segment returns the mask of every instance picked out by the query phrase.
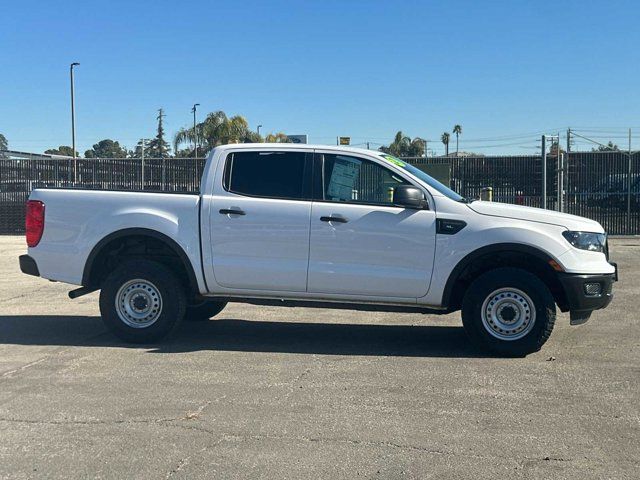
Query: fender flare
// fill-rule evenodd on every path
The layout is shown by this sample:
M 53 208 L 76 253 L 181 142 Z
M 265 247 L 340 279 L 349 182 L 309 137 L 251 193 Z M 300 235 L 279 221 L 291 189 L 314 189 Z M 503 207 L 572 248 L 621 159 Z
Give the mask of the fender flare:
M 443 308 L 444 307 L 449 309 L 454 287 L 462 273 L 469 265 L 479 258 L 496 253 L 509 252 L 514 252 L 528 254 L 534 256 L 547 264 L 551 260 L 556 260 L 545 252 L 535 247 L 523 244 L 515 243 L 498 243 L 481 247 L 468 254 L 458 262 L 449 275 L 443 292 L 442 303 Z
M 90 278 L 94 263 L 96 259 L 100 254 L 105 246 L 114 240 L 121 238 L 132 236 L 140 236 L 152 238 L 160 241 L 166 244 L 180 259 L 184 266 L 188 276 L 190 286 L 195 292 L 199 291 L 198 283 L 196 275 L 190 260 L 182 247 L 174 240 L 165 234 L 152 229 L 142 228 L 128 228 L 116 231 L 104 237 L 93 247 L 85 263 L 82 279 L 82 286 L 90 286 Z

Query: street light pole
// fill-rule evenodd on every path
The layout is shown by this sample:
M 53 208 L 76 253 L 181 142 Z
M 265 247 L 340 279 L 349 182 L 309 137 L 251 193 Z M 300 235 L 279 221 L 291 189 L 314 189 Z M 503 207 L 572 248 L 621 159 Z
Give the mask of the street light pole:
M 192 108 L 193 118 L 194 141 L 195 145 L 195 158 L 197 158 L 198 154 L 198 141 L 196 123 L 196 112 L 197 108 L 200 104 L 195 103 Z
M 77 164 L 76 155 L 75 132 L 75 110 L 74 87 L 74 66 L 78 66 L 81 65 L 77 62 L 70 63 L 70 75 L 71 97 L 71 112 L 72 134 L 72 153 L 74 168 L 74 183 L 77 183 Z
M 257 133 L 259 137 L 260 134 L 260 129 L 262 126 L 261 124 L 257 126 Z

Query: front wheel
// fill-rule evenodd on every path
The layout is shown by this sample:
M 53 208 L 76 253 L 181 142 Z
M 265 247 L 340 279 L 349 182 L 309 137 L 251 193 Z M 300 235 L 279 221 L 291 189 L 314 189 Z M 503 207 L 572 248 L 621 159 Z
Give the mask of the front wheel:
M 471 283 L 465 295 L 462 308 L 462 318 L 466 333 L 475 344 L 481 348 L 503 356 L 523 356 L 540 350 L 549 337 L 553 329 L 556 316 L 555 302 L 551 293 L 545 284 L 536 276 L 524 270 L 513 268 L 500 268 L 484 273 Z
M 103 283 L 100 295 L 100 309 L 103 321 L 110 331 L 124 341 L 135 343 L 152 343 L 162 339 L 175 331 L 184 317 L 186 306 L 186 297 L 183 287 L 171 270 L 159 263 L 146 260 L 131 260 L 123 264 L 111 273 Z

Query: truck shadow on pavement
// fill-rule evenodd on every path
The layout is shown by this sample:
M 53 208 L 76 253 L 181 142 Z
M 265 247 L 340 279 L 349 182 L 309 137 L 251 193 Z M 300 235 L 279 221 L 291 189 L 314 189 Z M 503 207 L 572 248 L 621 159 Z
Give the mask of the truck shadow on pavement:
M 208 350 L 308 354 L 428 357 L 482 357 L 487 356 L 470 345 L 461 326 L 431 326 L 319 323 L 256 321 L 233 319 L 223 319 L 200 322 L 184 322 L 177 333 L 172 339 L 153 345 L 133 345 L 122 342 L 105 329 L 99 317 L 79 316 L 0 316 L 0 344 L 100 347 L 148 348 L 151 353 L 179 353 Z

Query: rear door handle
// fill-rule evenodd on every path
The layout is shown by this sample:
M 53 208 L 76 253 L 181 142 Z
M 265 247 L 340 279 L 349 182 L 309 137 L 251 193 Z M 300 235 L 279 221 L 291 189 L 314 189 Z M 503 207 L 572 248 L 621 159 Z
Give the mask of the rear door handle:
M 320 220 L 324 222 L 328 222 L 347 223 L 348 219 L 343 217 L 329 216 L 323 216 L 319 218 L 321 219 Z
M 246 214 L 243 210 L 239 209 L 220 209 L 219 212 L 220 214 L 229 215 L 246 215 Z

